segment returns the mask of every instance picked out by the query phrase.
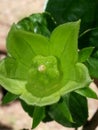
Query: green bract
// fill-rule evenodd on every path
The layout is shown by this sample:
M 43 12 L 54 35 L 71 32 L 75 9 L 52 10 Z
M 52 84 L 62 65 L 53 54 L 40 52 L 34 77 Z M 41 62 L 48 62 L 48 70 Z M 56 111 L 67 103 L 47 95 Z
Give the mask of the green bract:
M 8 54 L 6 58 L 0 62 L 0 84 L 6 89 L 10 92 L 16 95 L 17 95 L 27 103 L 32 105 L 43 106 L 55 103 L 59 100 L 61 96 L 63 96 L 68 93 L 76 90 L 82 88 L 87 87 L 91 81 L 88 71 L 84 64 L 78 62 L 78 36 L 80 24 L 80 20 L 76 22 L 71 22 L 64 24 L 61 25 L 56 28 L 55 28 L 50 37 L 50 38 L 45 37 L 39 34 L 30 33 L 17 28 L 15 24 L 12 27 L 8 35 L 7 40 L 7 48 Z

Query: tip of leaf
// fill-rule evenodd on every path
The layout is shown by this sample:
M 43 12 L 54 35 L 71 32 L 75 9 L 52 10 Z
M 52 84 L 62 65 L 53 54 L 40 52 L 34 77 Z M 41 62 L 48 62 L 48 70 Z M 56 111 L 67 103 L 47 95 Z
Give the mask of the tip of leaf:
M 80 19 L 76 21 L 75 20 L 76 25 L 80 26 L 81 22 L 81 19 Z
M 80 18 L 77 22 L 77 23 L 81 23 L 81 19 Z

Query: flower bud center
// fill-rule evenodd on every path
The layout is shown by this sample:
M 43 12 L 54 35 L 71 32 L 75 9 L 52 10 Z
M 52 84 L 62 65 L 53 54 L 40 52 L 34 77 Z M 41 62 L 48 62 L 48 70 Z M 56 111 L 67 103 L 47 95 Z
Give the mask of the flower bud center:
M 43 64 L 39 66 L 38 67 L 38 71 L 40 72 L 44 72 L 46 70 L 46 66 Z

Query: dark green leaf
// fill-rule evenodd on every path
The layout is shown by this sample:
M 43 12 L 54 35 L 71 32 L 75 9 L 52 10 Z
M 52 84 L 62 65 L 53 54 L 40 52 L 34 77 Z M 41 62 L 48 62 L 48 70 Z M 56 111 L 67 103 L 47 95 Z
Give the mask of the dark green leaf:
M 85 123 L 87 119 L 88 115 L 87 102 L 86 98 L 85 98 L 78 94 L 74 93 L 70 93 L 70 94 L 64 96 L 63 98 L 63 102 L 60 102 L 51 106 L 50 107 L 49 113 L 52 118 L 59 123 L 64 126 L 71 127 L 78 127 Z M 71 119 L 70 117 L 71 115 Z
M 27 103 L 22 100 L 20 100 L 22 107 L 24 110 L 24 111 L 28 113 L 31 118 L 33 117 L 34 107 L 35 106 L 29 105 Z
M 37 107 L 37 105 L 34 109 L 33 118 L 33 124 L 32 128 L 35 129 L 33 128 L 37 127 L 38 124 L 44 119 L 45 115 L 45 108 L 43 107 Z
M 58 119 L 56 120 L 60 120 L 60 119 L 66 123 L 66 122 L 70 122 L 73 123 L 73 121 L 69 108 L 68 104 L 69 106 L 69 102 L 68 102 L 65 100 L 60 102 L 50 106 L 49 114 L 53 119 L 54 117 Z
M 3 106 L 4 105 L 9 103 L 17 99 L 19 96 L 11 93 L 9 92 L 7 92 L 7 93 L 4 97 L 2 101 Z
M 98 9 L 98 0 L 77 0 L 79 1 L 75 0 L 48 0 L 47 7 L 46 6 L 46 11 L 50 12 L 52 15 L 56 20 L 58 24 L 59 24 L 70 21 L 75 21 L 79 19 L 83 20 L 82 21 L 81 26 L 81 32 L 82 32 L 88 29 L 89 28 L 95 27 L 98 22 L 98 17 L 95 16 L 96 13 L 97 15 Z
M 18 22 L 17 25 L 18 28 L 24 30 L 35 33 L 41 34 L 45 36 L 49 37 L 51 32 L 56 26 L 56 24 L 54 20 L 49 13 L 45 12 L 43 13 L 38 13 L 30 15 L 30 16 L 23 19 Z
M 74 124 L 74 127 L 77 127 L 86 123 L 88 117 L 88 113 L 87 100 L 86 98 L 76 93 L 72 92 L 70 95 L 69 101 L 69 105 L 70 109 L 74 122 L 76 122 L 76 124 Z
M 48 112 L 50 107 L 51 106 L 46 106 L 45 109 L 45 117 L 42 121 L 46 123 L 47 122 L 53 121 L 53 120 L 49 114 Z
M 83 49 L 79 51 L 79 55 L 78 60 L 80 62 L 85 62 L 90 56 L 94 48 L 95 47 L 85 47 L 87 48 L 83 48 Z
M 98 78 L 98 59 L 93 57 L 90 57 L 85 63 L 85 64 L 87 67 L 89 71 L 91 77 L 96 78 Z
M 79 40 L 79 48 L 82 48 L 90 46 L 96 47 L 98 50 L 98 27 L 94 28 L 92 28 L 87 30 L 80 35 Z
M 90 98 L 98 99 L 98 95 L 89 87 L 84 87 L 86 88 L 82 88 L 75 91 L 77 93 L 83 96 Z

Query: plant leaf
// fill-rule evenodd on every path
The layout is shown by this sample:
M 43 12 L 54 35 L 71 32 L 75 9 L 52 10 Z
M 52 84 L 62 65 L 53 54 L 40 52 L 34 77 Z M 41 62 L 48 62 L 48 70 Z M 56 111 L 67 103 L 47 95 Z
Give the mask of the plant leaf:
M 7 77 L 14 79 L 25 80 L 26 80 L 28 76 L 28 72 L 29 68 L 25 66 L 25 65 L 20 62 L 19 62 L 15 59 L 11 57 L 6 57 L 4 60 L 5 70 L 7 74 Z
M 75 92 L 83 96 L 90 98 L 98 99 L 98 95 L 90 88 L 88 87 L 84 87 L 86 88 L 80 88 L 82 89 L 75 90 Z
M 77 123 L 72 126 L 77 127 L 78 127 L 86 123 L 88 116 L 88 112 L 87 99 L 84 97 L 76 93 L 72 92 L 70 95 L 69 100 L 69 105 L 70 109 L 74 122 L 75 122 Z
M 25 87 L 26 81 L 24 81 L 13 79 L 8 78 L 0 75 L 0 85 L 2 86 L 8 91 L 14 94 L 19 95 L 23 92 Z
M 22 100 L 20 100 L 23 110 L 28 113 L 31 118 L 33 117 L 34 107 L 35 106 L 29 105 L 25 102 Z
M 95 48 L 93 51 L 92 55 L 91 56 L 86 62 L 87 63 L 85 63 L 89 70 L 91 77 L 96 78 L 98 78 L 98 72 L 97 74 L 98 66 L 97 68 L 98 64 L 98 61 L 97 63 L 98 59 L 98 27 L 94 28 L 93 28 L 88 31 L 82 35 L 79 39 L 79 48 L 82 48 L 86 46 L 94 46 Z
M 81 63 L 77 63 L 74 67 L 72 72 L 71 70 L 72 74 L 71 76 L 70 74 L 69 80 L 70 78 L 69 82 L 68 82 L 64 85 L 66 86 L 62 88 L 61 92 L 63 95 L 65 91 L 67 93 L 73 91 L 80 88 L 84 88 L 84 87 L 89 85 L 92 81 L 89 75 L 88 69 L 87 69 L 85 65 Z M 62 78 L 64 78 L 62 82 L 63 84 L 66 80 L 66 77 L 65 79 L 66 75 L 65 77 Z
M 80 19 L 79 21 L 66 23 L 61 25 L 54 29 L 54 30 L 51 35 L 50 39 L 51 45 L 50 43 L 50 48 L 51 54 L 57 56 L 57 57 L 61 57 L 64 52 L 67 54 L 69 54 L 71 53 L 72 59 L 73 58 L 72 51 L 75 55 L 74 57 L 76 61 L 77 57 L 77 40 L 79 31 L 80 23 Z M 69 50 L 70 44 L 72 47 L 70 49 L 71 50 Z M 69 51 L 71 52 L 69 53 L 68 53 L 68 51 Z
M 61 24 L 66 22 L 75 21 L 79 19 L 83 20 L 82 21 L 81 26 L 81 30 L 80 28 L 81 32 L 82 32 L 90 28 L 92 28 L 92 25 L 94 28 L 97 24 L 98 26 L 98 17 L 95 15 L 97 14 L 98 0 L 92 1 L 94 0 L 86 0 L 86 1 L 84 0 L 80 1 L 82 0 L 78 0 L 78 3 L 77 0 L 68 0 L 70 1 L 66 0 L 48 0 L 47 6 L 46 7 L 46 11 L 50 12 L 52 15 L 56 20 L 58 24 Z
M 51 41 L 50 48 L 51 54 L 59 58 L 60 58 L 61 62 L 61 67 L 64 72 L 69 76 L 68 73 L 69 75 L 71 71 L 70 71 L 72 67 L 77 61 L 78 57 L 77 46 L 78 43 L 77 42 L 79 30 L 80 21 L 76 21 L 78 22 L 72 22 L 61 25 L 55 29 L 52 33 L 51 37 L 50 38 L 50 43 Z
M 17 23 L 17 27 L 20 29 L 30 32 L 41 34 L 47 37 L 51 36 L 50 35 L 50 33 L 56 26 L 56 24 L 53 18 L 49 13 L 45 12 L 43 13 L 39 13 L 33 14 L 28 17 L 25 18 L 21 20 Z
M 54 116 L 59 120 L 64 120 L 65 122 L 69 122 L 73 123 L 73 120 L 70 112 L 69 107 L 68 105 L 70 104 L 66 102 L 68 101 L 64 100 L 60 102 L 50 106 L 49 113 L 50 117 L 53 118 L 54 118 Z
M 7 92 L 7 93 L 4 97 L 2 101 L 3 106 L 4 105 L 9 103 L 17 99 L 19 96 L 11 93 L 9 92 Z
M 78 60 L 80 62 L 85 62 L 90 56 L 94 48 L 95 47 L 85 47 L 87 48 L 83 48 L 83 49 L 79 51 L 79 55 Z
M 45 111 L 44 107 L 36 107 L 34 108 L 33 119 L 33 124 L 32 128 L 33 130 L 36 126 L 37 127 L 38 124 L 42 121 L 45 116 Z
M 8 35 L 7 40 L 7 45 L 8 53 L 19 61 L 26 65 L 26 66 L 30 66 L 32 61 L 32 58 L 36 55 L 43 55 L 45 56 L 49 55 L 48 46 L 49 43 L 47 38 L 44 37 L 38 34 L 33 34 L 29 32 L 24 31 L 16 29 L 16 27 L 17 26 L 13 25 Z
M 0 61 L 0 85 L 4 87 L 5 89 L 13 94 L 13 93 L 17 95 L 19 95 L 23 92 L 25 87 L 26 81 L 14 79 L 11 79 L 9 75 L 7 75 L 7 73 L 5 65 L 5 60 L 1 60 L 3 61 Z
M 87 67 L 89 71 L 91 77 L 96 78 L 98 78 L 98 59 L 93 57 L 90 57 L 85 63 L 85 64 Z
M 86 98 L 85 98 L 78 94 L 74 93 L 69 93 L 71 94 L 68 94 L 64 96 L 63 97 L 63 105 L 62 102 L 60 102 L 50 106 L 49 113 L 49 114 L 51 117 L 52 118 L 59 123 L 64 126 L 69 127 L 78 127 L 85 123 L 87 119 L 88 115 L 87 102 Z M 72 119 L 71 121 L 70 119 L 70 114 Z M 65 110 L 69 109 L 68 110 L 68 111 Z M 68 119 L 69 116 L 69 121 Z M 84 114 L 85 112 L 85 116 Z M 79 102 L 80 101 L 82 102 Z

